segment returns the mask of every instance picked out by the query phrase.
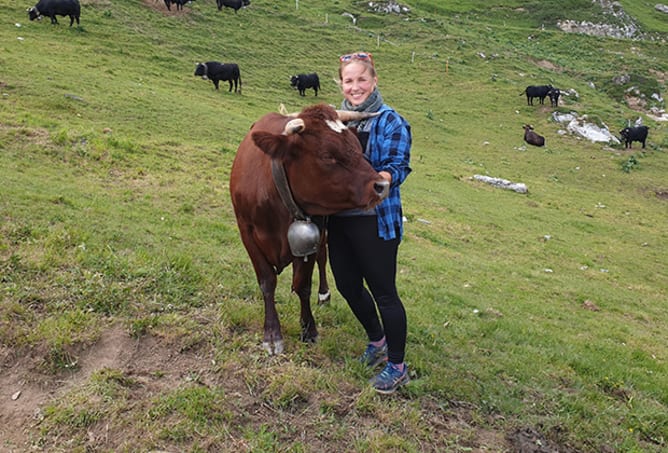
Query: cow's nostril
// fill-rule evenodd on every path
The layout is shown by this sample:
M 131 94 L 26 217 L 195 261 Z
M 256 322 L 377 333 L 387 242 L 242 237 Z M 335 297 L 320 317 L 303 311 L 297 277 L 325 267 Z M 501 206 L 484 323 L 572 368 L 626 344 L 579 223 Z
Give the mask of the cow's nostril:
M 377 182 L 374 185 L 374 189 L 380 198 L 383 199 L 387 197 L 389 193 L 389 190 L 390 184 L 388 181 L 384 180 L 383 181 Z

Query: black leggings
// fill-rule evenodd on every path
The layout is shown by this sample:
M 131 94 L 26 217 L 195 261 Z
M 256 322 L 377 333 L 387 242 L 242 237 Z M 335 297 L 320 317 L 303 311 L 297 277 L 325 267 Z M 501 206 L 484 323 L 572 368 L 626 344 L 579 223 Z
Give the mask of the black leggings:
M 387 341 L 389 362 L 402 363 L 404 358 L 407 330 L 406 312 L 396 289 L 396 261 L 400 239 L 384 240 L 378 236 L 377 220 L 376 216 L 330 216 L 328 226 L 328 243 L 330 263 L 338 291 L 340 292 L 365 330 L 370 341 L 378 341 L 385 335 Z M 364 287 L 365 281 L 369 291 Z

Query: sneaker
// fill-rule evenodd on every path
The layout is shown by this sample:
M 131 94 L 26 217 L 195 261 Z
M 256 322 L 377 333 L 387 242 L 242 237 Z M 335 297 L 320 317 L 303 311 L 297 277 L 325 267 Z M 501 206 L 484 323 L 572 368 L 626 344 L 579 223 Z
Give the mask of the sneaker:
M 360 362 L 370 368 L 374 368 L 379 364 L 387 360 L 387 344 L 383 344 L 382 346 L 374 346 L 373 344 L 369 343 L 365 351 L 359 359 Z
M 378 392 L 384 394 L 391 394 L 401 386 L 407 384 L 410 380 L 408 373 L 408 366 L 404 364 L 404 369 L 402 373 L 393 363 L 388 362 L 384 369 L 375 377 L 370 382 L 373 388 Z

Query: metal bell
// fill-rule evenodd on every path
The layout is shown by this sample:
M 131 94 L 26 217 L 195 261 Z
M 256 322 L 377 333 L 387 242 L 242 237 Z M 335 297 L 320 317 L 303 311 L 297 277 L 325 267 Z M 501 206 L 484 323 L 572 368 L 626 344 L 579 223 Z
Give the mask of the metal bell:
M 320 239 L 320 232 L 318 226 L 309 220 L 296 220 L 288 227 L 287 238 L 292 254 L 297 257 L 305 257 L 310 255 L 316 253 L 319 247 Z

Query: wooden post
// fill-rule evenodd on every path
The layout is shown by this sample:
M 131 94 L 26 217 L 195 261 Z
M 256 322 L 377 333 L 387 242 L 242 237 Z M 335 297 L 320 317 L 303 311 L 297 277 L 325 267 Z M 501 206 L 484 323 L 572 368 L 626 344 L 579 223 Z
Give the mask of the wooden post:
M 446 74 L 448 74 L 449 66 L 449 59 L 446 59 Z
M 414 64 L 415 55 L 415 51 L 412 51 L 411 59 L 411 63 Z
M 295 0 L 296 7 L 297 11 L 299 7 L 299 0 Z

